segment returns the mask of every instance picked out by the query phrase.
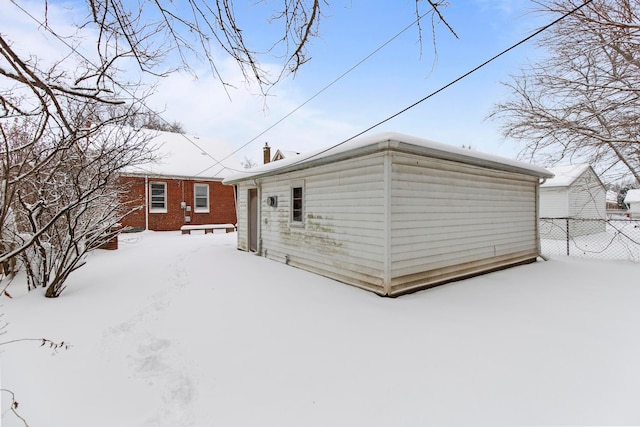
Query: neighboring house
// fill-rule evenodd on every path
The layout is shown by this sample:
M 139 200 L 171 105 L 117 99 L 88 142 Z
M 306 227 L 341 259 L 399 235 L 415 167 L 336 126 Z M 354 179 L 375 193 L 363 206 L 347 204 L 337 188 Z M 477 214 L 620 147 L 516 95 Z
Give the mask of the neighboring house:
M 609 211 L 619 211 L 620 209 L 619 205 L 618 204 L 618 192 L 611 190 L 607 190 L 606 193 L 605 197 L 606 203 L 606 209 Z
M 275 154 L 271 158 L 271 147 L 266 142 L 263 148 L 263 163 L 265 164 L 269 163 L 273 161 L 284 160 L 282 159 L 288 158 L 299 155 L 300 153 L 295 151 L 277 150 Z
M 540 218 L 552 218 L 557 219 L 549 229 L 542 228 L 543 235 L 548 234 L 562 238 L 566 237 L 567 218 L 569 218 L 569 236 L 576 236 L 604 232 L 606 225 L 606 189 L 593 169 L 589 164 L 572 165 L 548 168 L 555 176 L 541 185 L 540 194 Z
M 226 178 L 223 183 L 236 186 L 238 217 L 238 249 L 248 251 L 384 295 L 392 296 L 507 267 L 535 261 L 539 253 L 537 218 L 539 180 L 553 176 L 545 169 L 527 164 L 395 133 L 386 133 L 353 140 L 330 149 L 273 162 Z
M 158 161 L 128 169 L 120 178 L 131 187 L 124 202 L 130 205 L 144 207 L 128 215 L 122 222 L 123 226 L 157 231 L 178 230 L 184 225 L 218 224 L 227 223 L 236 224 L 235 198 L 233 189 L 222 184 L 222 179 L 231 173 L 241 171 L 242 167 L 228 144 L 220 140 L 176 133 L 153 131 L 145 131 L 154 134 L 151 144 L 157 147 Z
M 624 202 L 628 207 L 628 211 L 627 212 L 629 217 L 633 219 L 640 219 L 640 189 L 631 189 L 627 191 Z
M 282 160 L 286 158 L 290 158 L 294 156 L 296 156 L 300 154 L 299 152 L 293 151 L 280 150 L 278 149 L 274 155 L 271 161 L 275 161 Z

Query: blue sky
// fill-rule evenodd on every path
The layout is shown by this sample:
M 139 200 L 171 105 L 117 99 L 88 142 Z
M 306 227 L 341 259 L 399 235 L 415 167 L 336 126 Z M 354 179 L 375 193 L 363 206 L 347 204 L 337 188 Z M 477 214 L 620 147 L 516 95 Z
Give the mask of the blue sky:
M 285 150 L 305 151 L 338 143 L 362 131 L 424 97 L 529 34 L 547 20 L 529 13 L 532 5 L 530 0 L 450 0 L 451 5 L 441 11 L 460 38 L 456 40 L 443 24 L 436 28 L 437 61 L 435 65 L 430 20 L 426 17 L 422 23 L 422 49 L 417 28 L 413 27 L 291 116 L 239 152 L 239 156 L 259 161 L 264 143 Z M 253 139 L 415 20 L 415 0 L 380 1 L 376 0 L 331 1 L 320 23 L 320 35 L 309 47 L 310 61 L 294 76 L 289 77 L 274 88 L 267 99 L 257 95 L 257 89 L 245 83 L 232 61 L 220 54 L 217 64 L 224 77 L 237 88 L 230 90 L 231 101 L 205 63 L 191 62 L 196 74 L 179 73 L 158 81 L 157 93 L 148 100 L 149 105 L 162 111 L 166 120 L 183 122 L 187 132 L 225 139 L 236 149 Z M 514 158 L 519 150 L 512 141 L 502 141 L 497 123 L 485 120 L 494 104 L 507 96 L 501 84 L 535 53 L 534 45 L 530 43 L 515 50 L 467 78 L 409 111 L 370 132 L 397 131 L 458 146 L 467 145 L 481 151 Z M 277 26 L 264 23 L 264 18 L 276 2 L 243 2 L 236 2 L 236 12 L 246 38 L 260 43 L 280 36 Z M 8 12 L 0 18 L 0 27 L 6 35 L 18 34 L 19 42 L 36 52 L 44 54 L 35 34 L 22 23 L 21 33 L 15 33 L 20 12 L 10 5 Z M 49 4 L 49 20 L 62 26 L 71 14 L 67 12 L 85 6 L 72 2 Z M 20 4 L 33 4 L 41 13 L 42 1 L 25 1 Z M 47 48 L 46 54 L 55 55 L 55 47 Z M 275 59 L 264 57 L 268 68 Z M 55 7 L 67 7 L 57 16 Z
M 337 143 L 358 133 L 424 97 L 532 32 L 541 21 L 529 13 L 531 4 L 526 0 L 502 1 L 469 0 L 453 2 L 443 13 L 460 38 L 456 39 L 442 24 L 436 28 L 437 61 L 435 65 L 430 20 L 422 22 L 422 49 L 419 43 L 418 29 L 413 27 L 286 120 L 248 146 L 241 154 L 256 160 L 261 159 L 261 148 L 266 141 L 274 148 L 303 151 Z M 320 36 L 310 47 L 311 60 L 296 74 L 273 89 L 264 109 L 264 100 L 259 97 L 247 97 L 245 89 L 231 92 L 232 102 L 225 98 L 214 82 L 200 76 L 199 88 L 212 95 L 208 101 L 201 100 L 211 114 L 208 119 L 198 122 L 179 115 L 190 107 L 173 108 L 172 102 L 166 99 L 166 115 L 168 119 L 182 121 L 190 131 L 209 134 L 220 132 L 236 147 L 245 144 L 312 96 L 415 20 L 413 0 L 403 0 L 395 2 L 354 0 L 350 2 L 333 2 L 321 21 Z M 513 158 L 519 150 L 512 142 L 503 142 L 495 122 L 485 120 L 495 103 L 507 95 L 501 84 L 534 54 L 534 44 L 528 44 L 499 59 L 487 67 L 371 132 L 390 130 L 414 135 L 458 146 L 466 145 L 478 150 Z M 261 26 L 251 20 L 252 8 L 236 11 L 249 14 L 249 32 L 254 31 L 262 37 L 275 36 L 272 28 Z M 161 90 L 160 98 L 168 93 Z

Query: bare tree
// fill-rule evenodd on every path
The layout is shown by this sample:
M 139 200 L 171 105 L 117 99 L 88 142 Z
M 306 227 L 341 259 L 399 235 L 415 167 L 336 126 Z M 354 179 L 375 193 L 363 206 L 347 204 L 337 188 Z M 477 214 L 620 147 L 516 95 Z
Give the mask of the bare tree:
M 111 228 L 122 206 L 117 203 L 118 191 L 114 185 L 118 172 L 126 166 L 148 161 L 150 154 L 145 140 L 138 139 L 134 132 L 121 132 L 118 138 L 103 139 L 113 126 L 120 130 L 126 119 L 144 107 L 144 94 L 129 97 L 129 103 L 119 99 L 125 93 L 133 94 L 132 90 L 116 82 L 117 72 L 105 66 L 102 73 L 91 72 L 95 63 L 79 55 L 70 65 L 62 61 L 42 69 L 37 58 L 23 59 L 0 34 L 0 208 L 1 264 L 0 284 L 5 292 L 13 277 L 17 259 L 21 258 L 28 274 L 30 286 L 45 286 L 48 296 L 58 296 L 69 273 L 81 265 L 88 250 L 95 248 L 104 227 Z
M 250 169 L 258 165 L 257 164 L 257 163 L 250 158 L 246 156 L 245 156 L 243 161 L 241 161 L 241 163 L 244 169 Z
M 45 129 L 39 134 L 34 134 L 38 129 L 30 118 L 23 118 L 24 123 L 3 132 L 6 150 L 3 154 L 2 171 L 3 203 L 0 207 L 0 213 L 5 219 L 2 226 L 3 252 L 0 259 L 6 267 L 4 278 L 9 281 L 14 271 L 15 259 L 19 256 L 27 274 L 29 288 L 45 287 L 47 297 L 57 297 L 64 289 L 64 283 L 69 274 L 84 264 L 85 255 L 113 236 L 114 229 L 121 219 L 134 208 L 121 203 L 122 195 L 127 190 L 118 179 L 123 169 L 150 160 L 152 155 L 147 143 L 150 134 L 138 132 L 130 128 L 104 124 L 86 126 L 70 145 L 59 142 L 66 134 L 53 133 L 53 129 Z
M 153 0 L 136 0 L 128 2 L 117 0 L 106 2 L 88 1 L 90 15 L 86 25 L 98 28 L 98 52 L 109 52 L 101 58 L 101 63 L 108 63 L 108 56 L 119 50 L 134 59 L 142 71 L 164 76 L 173 69 L 163 67 L 163 59 L 170 53 L 177 53 L 179 67 L 189 69 L 190 58 L 194 55 L 206 61 L 222 83 L 226 85 L 224 76 L 220 75 L 217 65 L 221 59 L 215 53 L 217 47 L 221 47 L 224 53 L 235 60 L 246 79 L 256 82 L 265 91 L 290 73 L 296 73 L 308 59 L 308 46 L 313 38 L 318 36 L 323 9 L 329 5 L 323 0 L 281 0 L 280 7 L 273 11 L 269 21 L 272 25 L 279 25 L 283 35 L 263 51 L 258 51 L 249 45 L 245 39 L 240 21 L 236 15 L 233 0 L 187 0 L 183 2 L 160 2 Z M 261 55 L 270 53 L 272 58 L 281 58 L 281 71 L 273 77 L 261 66 Z M 258 10 L 262 5 L 258 2 L 252 6 Z
M 544 60 L 529 65 L 506 86 L 512 90 L 510 99 L 497 105 L 493 116 L 503 119 L 503 134 L 521 141 L 524 145 L 520 156 L 548 165 L 564 160 L 591 163 L 601 173 L 613 179 L 629 174 L 640 182 L 640 18 L 640 0 L 620 0 L 596 1 L 581 8 L 554 27 L 539 40 L 539 46 L 548 52 Z M 536 2 L 543 13 L 555 15 L 567 13 L 585 2 L 581 0 L 541 0 Z
M 183 2 L 160 2 L 153 0 L 86 1 L 87 11 L 84 21 L 75 27 L 76 33 L 62 35 L 49 25 L 47 0 L 43 0 L 40 14 L 27 12 L 17 1 L 9 5 L 20 9 L 69 50 L 56 62 L 47 65 L 38 55 L 17 51 L 9 35 L 0 34 L 0 254 L 0 285 L 6 290 L 20 256 L 30 278 L 30 287 L 45 286 L 49 297 L 59 295 L 69 274 L 83 264 L 85 253 L 100 244 L 100 240 L 125 212 L 116 202 L 123 189 L 118 187 L 115 178 L 123 168 L 149 159 L 146 141 L 134 132 L 122 133 L 116 138 L 101 139 L 111 126 L 135 125 L 135 117 L 149 117 L 141 126 L 158 126 L 161 117 L 145 108 L 145 98 L 154 87 L 133 80 L 142 76 L 164 76 L 179 68 L 188 69 L 194 57 L 204 58 L 225 86 L 224 76 L 218 74 L 219 48 L 238 64 L 247 80 L 257 83 L 263 92 L 289 74 L 296 73 L 309 58 L 308 48 L 313 38 L 318 36 L 320 22 L 328 3 L 324 0 L 280 0 L 269 21 L 270 25 L 280 25 L 282 35 L 263 50 L 255 50 L 246 41 L 232 0 L 187 0 Z M 447 2 L 430 0 L 427 5 L 416 0 L 415 14 L 421 17 L 431 11 L 433 19 L 444 21 L 440 10 Z M 280 59 L 281 70 L 272 76 L 260 66 L 263 53 Z M 179 123 L 165 124 L 174 130 L 183 131 Z M 259 2 L 254 7 L 273 7 Z M 131 77 L 133 67 L 140 72 Z
M 167 122 L 162 119 L 155 117 L 149 117 L 148 119 L 141 127 L 148 129 L 182 134 L 186 132 L 183 124 L 179 122 L 175 121 L 171 122 Z
M 170 122 L 165 119 L 158 113 L 150 111 L 147 111 L 132 115 L 127 120 L 127 125 L 128 125 L 134 128 L 143 128 L 153 130 L 176 133 L 186 133 L 186 131 L 183 124 L 177 121 Z
M 150 157 L 146 145 L 148 136 L 120 127 L 108 127 L 99 132 L 90 133 L 72 149 L 58 156 L 37 174 L 22 182 L 18 191 L 18 206 L 14 209 L 24 242 L 33 241 L 33 245 L 21 254 L 31 288 L 45 287 L 47 297 L 57 297 L 64 289 L 64 283 L 70 274 L 84 264 L 85 256 L 88 252 L 101 246 L 116 234 L 119 223 L 123 217 L 138 207 L 123 205 L 121 195 L 128 190 L 119 180 L 119 173 L 125 168 L 146 160 Z

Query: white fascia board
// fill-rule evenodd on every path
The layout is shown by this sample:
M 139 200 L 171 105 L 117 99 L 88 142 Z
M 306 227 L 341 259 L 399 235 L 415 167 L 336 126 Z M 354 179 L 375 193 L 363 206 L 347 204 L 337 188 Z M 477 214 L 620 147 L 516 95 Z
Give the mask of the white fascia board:
M 551 172 L 541 167 L 514 160 L 448 145 L 410 136 L 389 132 L 356 139 L 340 145 L 317 151 L 300 155 L 293 158 L 276 161 L 246 171 L 231 175 L 222 181 L 226 184 L 234 184 L 250 179 L 256 179 L 295 171 L 384 151 L 395 151 L 442 159 L 504 171 L 514 172 L 540 178 L 550 178 L 554 176 Z

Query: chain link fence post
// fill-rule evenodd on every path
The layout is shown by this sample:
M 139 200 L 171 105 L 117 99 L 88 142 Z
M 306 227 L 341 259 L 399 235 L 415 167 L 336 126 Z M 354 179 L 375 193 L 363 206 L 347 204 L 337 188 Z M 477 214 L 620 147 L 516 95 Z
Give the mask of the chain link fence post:
M 539 226 L 541 253 L 547 256 L 555 254 L 559 255 L 609 259 L 629 260 L 640 263 L 640 221 L 619 216 L 606 219 L 598 218 L 572 218 L 568 217 L 556 218 L 543 217 L 539 219 Z
M 569 256 L 570 256 L 570 223 L 569 218 L 565 218 L 566 226 L 566 255 Z

